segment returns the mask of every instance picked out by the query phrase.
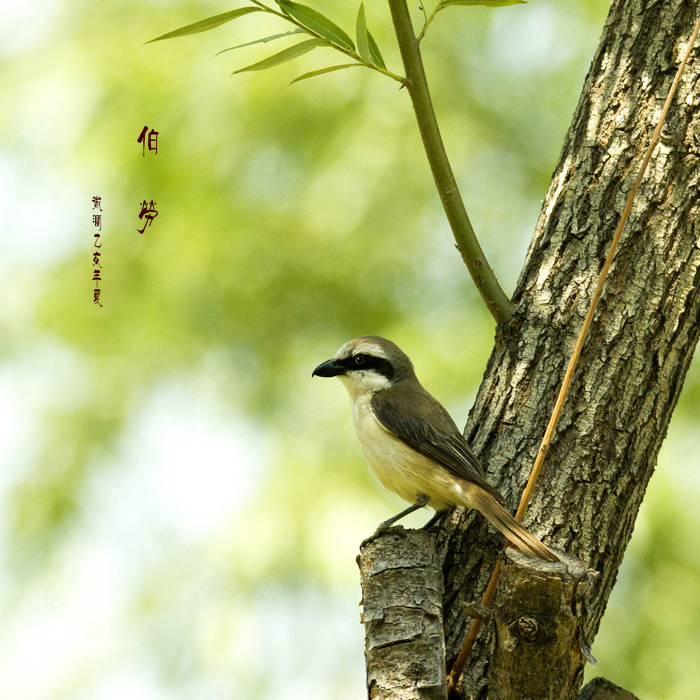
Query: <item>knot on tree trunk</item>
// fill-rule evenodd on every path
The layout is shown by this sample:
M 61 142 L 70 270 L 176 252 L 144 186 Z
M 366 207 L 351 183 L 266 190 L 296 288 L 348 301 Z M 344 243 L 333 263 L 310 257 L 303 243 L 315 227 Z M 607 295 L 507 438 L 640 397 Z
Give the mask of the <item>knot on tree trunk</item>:
M 586 660 L 595 662 L 583 637 L 584 620 L 589 587 L 596 574 L 582 566 L 578 561 L 562 555 L 564 562 L 551 563 L 532 559 L 509 547 L 501 556 L 499 582 L 490 619 L 490 663 L 489 700 L 569 700 L 573 687 L 578 689 Z

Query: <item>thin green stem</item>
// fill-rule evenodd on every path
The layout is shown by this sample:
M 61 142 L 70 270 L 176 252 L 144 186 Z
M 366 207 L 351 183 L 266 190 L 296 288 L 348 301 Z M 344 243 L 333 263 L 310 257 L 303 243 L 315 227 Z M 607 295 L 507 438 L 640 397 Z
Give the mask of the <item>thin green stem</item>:
M 494 272 L 489 265 L 477 239 L 468 216 L 446 153 L 430 96 L 417 38 L 414 33 L 406 0 L 388 0 L 396 35 L 406 74 L 406 84 L 413 106 L 426 153 L 439 194 L 459 251 L 487 307 L 498 323 L 506 323 L 512 318 L 515 308 L 500 286 Z
M 393 79 L 398 82 L 403 86 L 406 81 L 405 77 L 396 74 L 386 69 L 380 67 L 373 64 L 369 64 L 363 61 L 359 61 L 364 65 L 376 71 Z
M 280 14 L 271 8 L 267 6 L 258 0 L 251 0 L 252 3 L 258 6 L 265 11 L 271 13 L 276 14 Z
M 430 16 L 425 19 L 424 25 L 421 31 L 417 37 L 417 41 L 420 42 L 423 38 L 428 28 L 439 11 L 442 7 L 442 0 L 438 0 L 438 1 Z
M 420 0 L 420 8 L 423 13 L 424 18 L 424 22 L 427 23 L 428 21 L 428 17 L 427 12 L 425 8 L 425 4 L 424 0 Z

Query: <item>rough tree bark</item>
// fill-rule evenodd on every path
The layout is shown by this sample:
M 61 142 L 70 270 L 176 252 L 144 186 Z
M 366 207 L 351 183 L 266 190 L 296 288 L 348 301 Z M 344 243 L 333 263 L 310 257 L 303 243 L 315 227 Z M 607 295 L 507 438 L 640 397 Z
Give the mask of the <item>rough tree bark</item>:
M 362 595 L 363 621 L 366 632 L 365 652 L 368 694 L 375 700 L 444 700 L 447 694 L 442 609 L 443 582 L 436 559 L 432 536 L 424 531 L 408 530 L 396 526 L 377 538 L 371 538 L 362 545 L 358 561 L 362 578 Z
M 700 60 L 697 48 L 692 52 L 665 128 L 622 239 L 594 322 L 525 523 L 548 543 L 569 552 L 601 574 L 593 586 L 586 636 L 594 639 L 700 333 L 700 199 L 696 193 L 700 176 Z M 498 488 L 514 508 L 528 476 L 625 199 L 700 9 L 695 0 L 618 0 L 613 3 L 561 154 L 514 297 L 519 309 L 515 320 L 496 331 L 495 345 L 465 433 Z M 454 660 L 470 624 L 463 607 L 480 599 L 498 555 L 498 539 L 476 514 L 462 511 L 452 514 L 437 539 L 445 580 L 444 618 L 448 668 Z M 474 648 L 464 675 L 461 693 L 466 698 L 483 697 L 488 681 L 488 651 L 481 639 Z

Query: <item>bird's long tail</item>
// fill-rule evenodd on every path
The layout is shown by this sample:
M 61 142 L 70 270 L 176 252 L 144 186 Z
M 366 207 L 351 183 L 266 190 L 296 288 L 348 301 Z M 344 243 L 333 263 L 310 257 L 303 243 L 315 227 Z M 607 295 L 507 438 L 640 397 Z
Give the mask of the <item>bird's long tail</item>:
M 503 534 L 519 550 L 527 555 L 547 561 L 559 561 L 559 557 L 548 547 L 541 542 L 510 515 L 494 497 L 479 487 L 471 488 L 469 494 L 470 505 L 481 512 L 491 524 Z

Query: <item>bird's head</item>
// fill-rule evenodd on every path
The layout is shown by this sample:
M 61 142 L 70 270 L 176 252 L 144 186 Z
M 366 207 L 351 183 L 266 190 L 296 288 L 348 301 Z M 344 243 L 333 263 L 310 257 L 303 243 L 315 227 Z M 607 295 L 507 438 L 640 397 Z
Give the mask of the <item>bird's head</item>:
M 338 376 L 344 383 L 353 400 L 367 393 L 372 393 L 388 388 L 405 379 L 416 378 L 411 360 L 396 344 L 382 337 L 369 335 L 358 337 L 344 344 L 333 358 L 321 364 L 313 371 L 312 376 L 331 377 Z

